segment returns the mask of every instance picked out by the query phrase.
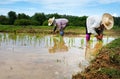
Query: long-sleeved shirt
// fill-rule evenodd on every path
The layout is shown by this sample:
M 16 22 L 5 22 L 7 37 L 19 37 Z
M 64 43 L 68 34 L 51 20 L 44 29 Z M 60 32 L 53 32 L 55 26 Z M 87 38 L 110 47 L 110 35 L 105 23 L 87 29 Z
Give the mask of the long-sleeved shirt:
M 68 23 L 68 20 L 64 18 L 59 18 L 61 19 L 55 19 L 53 23 L 53 26 L 54 24 L 55 28 L 58 28 L 60 31 L 60 29 L 64 29 Z M 55 29 L 55 30 L 56 30 L 57 29 Z
M 97 35 L 98 34 L 95 29 L 99 27 L 100 27 L 101 22 L 102 18 L 101 16 L 89 16 L 87 19 L 86 25 L 87 27 L 87 33 L 91 33 L 95 35 Z

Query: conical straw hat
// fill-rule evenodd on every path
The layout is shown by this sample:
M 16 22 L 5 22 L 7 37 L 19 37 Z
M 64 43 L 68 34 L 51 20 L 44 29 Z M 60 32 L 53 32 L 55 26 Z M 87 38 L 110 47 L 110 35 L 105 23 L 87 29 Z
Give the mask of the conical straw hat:
M 104 25 L 107 30 L 109 30 L 113 27 L 114 23 L 114 21 L 113 16 L 107 13 L 104 13 L 102 17 L 102 24 Z
M 54 21 L 55 17 L 51 18 L 49 18 L 48 23 L 49 26 L 52 25 L 53 21 Z

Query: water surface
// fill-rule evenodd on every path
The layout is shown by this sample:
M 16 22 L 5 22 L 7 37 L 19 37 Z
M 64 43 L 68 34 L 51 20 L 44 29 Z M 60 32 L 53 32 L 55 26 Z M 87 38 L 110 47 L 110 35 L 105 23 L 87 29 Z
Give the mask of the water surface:
M 70 36 L 68 37 L 66 36 L 62 38 L 58 36 L 46 35 L 48 36 L 41 36 L 37 34 L 16 34 L 0 33 L 0 71 L 1 69 L 0 75 L 0 79 L 70 79 L 72 78 L 72 74 L 74 74 L 81 71 L 87 66 L 89 65 L 89 61 L 94 58 L 97 53 L 96 52 L 104 45 L 105 45 L 115 39 L 115 37 L 105 36 L 104 35 L 103 42 L 101 42 L 97 41 L 96 38 L 92 37 L 90 43 L 86 43 L 85 38 L 85 36 L 83 35 L 76 37 L 72 36 L 71 38 Z

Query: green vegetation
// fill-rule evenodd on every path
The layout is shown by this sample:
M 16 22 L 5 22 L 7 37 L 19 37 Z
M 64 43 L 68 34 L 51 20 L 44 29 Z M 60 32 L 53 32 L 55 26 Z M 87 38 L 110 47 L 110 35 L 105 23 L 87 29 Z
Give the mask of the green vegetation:
M 17 14 L 13 11 L 9 11 L 11 12 L 8 12 L 8 17 L 3 15 L 0 15 L 0 32 L 18 33 L 35 33 L 44 35 L 48 34 L 52 34 L 53 28 L 53 26 L 47 26 L 48 24 L 48 19 L 54 16 L 54 17 L 59 18 L 67 18 L 69 21 L 69 25 L 65 30 L 65 35 L 74 35 L 85 34 L 85 24 L 87 16 L 77 17 L 79 16 L 64 15 L 60 15 L 56 13 L 54 14 L 49 14 L 45 15 L 44 13 L 36 13 L 32 16 L 29 16 L 23 13 Z M 86 68 L 84 72 L 78 74 L 73 76 L 73 79 L 119 79 L 120 77 L 120 37 L 104 47 L 100 50 L 98 55 L 97 55 L 96 59 L 92 60 L 92 61 L 91 65 Z M 115 25 L 113 29 L 104 32 L 105 35 L 115 35 L 120 36 L 120 17 L 114 17 L 114 25 Z M 11 34 L 11 38 L 15 39 L 17 37 L 12 37 L 12 35 Z M 73 43 L 75 41 L 71 39 Z M 81 42 L 82 45 L 83 41 L 83 39 Z
M 0 25 L 0 32 L 4 32 L 15 33 L 39 33 L 52 34 L 52 33 L 54 26 L 35 26 L 31 25 L 27 26 L 23 24 L 24 25 Z M 85 27 L 79 27 L 71 26 L 67 26 L 65 30 L 65 35 L 74 35 L 85 34 Z M 111 30 L 106 31 L 108 30 L 105 30 L 104 33 L 106 35 L 115 35 L 119 36 L 120 34 L 120 28 L 116 28 L 118 29 L 115 28 Z
M 64 15 L 60 15 L 56 13 L 52 14 L 37 13 L 36 13 L 32 16 L 27 15 L 23 13 L 21 13 L 15 14 L 17 13 L 13 11 L 9 11 L 11 12 L 8 12 L 8 17 L 3 15 L 0 15 L 0 24 L 3 25 L 26 25 L 24 26 L 29 25 L 43 26 L 47 26 L 48 25 L 47 21 L 48 23 L 48 19 L 53 17 L 54 16 L 56 18 L 67 18 L 69 21 L 69 26 L 77 26 L 82 27 L 80 26 L 85 26 L 85 24 L 87 16 L 77 17 L 79 16 Z
M 79 74 L 73 76 L 73 79 L 120 79 L 120 38 L 119 38 L 115 40 L 103 47 L 99 52 L 99 53 L 95 59 L 91 62 L 90 66 L 87 67 L 84 72 L 80 73 L 77 73 Z
M 29 33 L 33 32 L 31 33 L 36 32 L 34 33 L 38 32 L 39 34 L 39 31 L 44 32 L 45 29 L 46 31 L 52 29 L 52 27 L 42 26 L 23 26 L 25 25 L 20 26 L 8 25 L 0 25 L 0 32 L 11 32 L 24 33 Z
M 22 25 L 20 26 L 16 25 L 18 26 L 10 25 L 0 25 L 0 32 L 4 32 L 15 33 L 13 32 L 18 33 L 39 33 L 52 34 L 53 28 L 53 26 L 28 26 Z M 68 26 L 65 30 L 65 34 L 71 34 L 69 35 L 74 34 L 85 34 L 85 28 L 84 27 L 80 27 Z
M 120 46 L 120 39 L 117 39 L 113 41 L 106 46 L 108 49 L 112 49 L 112 50 L 116 48 L 119 48 Z
M 1 15 L 0 16 L 0 32 L 8 32 L 23 33 L 39 33 L 43 32 L 41 33 L 46 33 L 50 34 L 53 28 L 54 27 L 48 27 L 48 19 L 53 17 L 54 16 L 56 18 L 67 18 L 69 21 L 68 27 L 65 29 L 65 33 L 68 34 L 85 34 L 85 32 L 86 20 L 87 16 L 83 16 L 79 17 L 80 16 L 65 15 L 61 15 L 56 13 L 52 14 L 36 13 L 32 16 L 27 15 L 23 13 L 21 13 L 15 14 L 17 13 L 13 11 L 9 11 L 7 16 Z M 116 35 L 116 34 L 119 35 L 120 25 L 119 20 L 120 22 L 120 17 L 114 17 L 114 25 L 115 25 L 113 30 L 112 31 L 110 30 L 111 31 L 106 31 L 105 34 Z
M 85 28 L 86 20 L 87 16 L 77 17 L 79 16 L 64 15 L 60 15 L 56 13 L 54 14 L 47 14 L 47 15 L 43 13 L 36 13 L 32 16 L 27 15 L 23 13 L 15 14 L 17 13 L 13 11 L 9 11 L 11 12 L 8 12 L 8 16 L 0 15 L 0 32 L 18 33 L 37 33 L 39 38 L 39 34 L 45 35 L 48 34 L 52 34 L 53 26 L 47 26 L 48 24 L 48 19 L 53 17 L 54 16 L 56 18 L 67 18 L 69 21 L 69 25 L 65 30 L 65 34 L 72 35 L 77 34 L 85 34 Z M 92 61 L 91 65 L 86 68 L 84 72 L 78 74 L 73 76 L 73 79 L 120 79 L 120 37 L 104 47 L 100 50 L 98 55 L 97 55 L 96 59 L 92 60 Z M 109 31 L 105 31 L 104 34 L 109 35 L 115 35 L 120 36 L 120 17 L 114 17 L 114 25 L 115 25 L 113 29 Z M 10 36 L 12 39 L 16 39 L 16 37 L 12 37 L 12 35 Z M 81 40 L 81 45 L 83 42 L 83 40 Z M 74 42 L 73 38 L 72 40 L 71 38 L 72 42 Z M 57 61 L 58 63 L 58 60 Z
M 79 17 L 80 16 L 65 15 L 61 15 L 56 13 L 52 14 L 37 13 L 36 13 L 32 16 L 27 15 L 23 13 L 21 13 L 15 14 L 17 13 L 13 11 L 9 11 L 7 16 L 1 15 L 0 16 L 0 24 L 5 25 L 30 25 L 43 26 L 47 26 L 47 23 L 48 19 L 53 17 L 54 16 L 56 18 L 67 18 L 69 21 L 69 26 L 72 26 L 77 27 L 75 26 L 80 27 L 84 27 L 86 24 L 86 20 L 87 16 L 83 16 Z M 114 17 L 114 24 L 116 27 L 120 27 L 120 17 Z M 22 20 L 22 24 L 21 22 Z
M 102 74 L 104 74 L 108 75 L 113 78 L 115 79 L 116 78 L 120 78 L 120 70 L 118 70 L 114 68 L 101 68 L 99 72 Z
M 120 52 L 115 50 L 120 50 L 120 39 L 117 39 L 111 43 L 107 44 L 109 45 L 107 46 L 106 47 L 111 50 L 109 54 L 110 58 L 110 62 L 113 63 L 120 65 Z

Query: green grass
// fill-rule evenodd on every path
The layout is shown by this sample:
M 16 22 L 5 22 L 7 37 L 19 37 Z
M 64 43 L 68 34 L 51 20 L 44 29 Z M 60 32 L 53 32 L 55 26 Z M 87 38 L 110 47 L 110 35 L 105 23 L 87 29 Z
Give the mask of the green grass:
M 51 34 L 51 33 L 53 30 L 54 26 L 21 26 L 7 25 L 0 25 L 0 32 L 10 32 L 23 33 L 42 33 Z M 86 32 L 85 31 L 84 27 L 78 27 L 72 26 L 68 26 L 67 28 L 66 26 L 65 33 L 68 34 L 78 34 Z
M 117 50 L 120 50 L 120 38 L 119 38 L 117 39 L 116 39 L 107 45 L 106 48 L 110 50 L 109 53 L 110 58 L 110 62 L 112 62 L 112 63 L 120 65 L 120 52 Z
M 31 26 L 33 25 L 29 26 L 21 26 L 7 25 L 0 25 L 0 32 L 6 32 L 15 33 L 13 32 L 18 33 L 41 33 L 48 34 L 52 34 L 52 33 L 54 26 Z M 70 34 L 74 35 L 85 34 L 86 31 L 84 30 L 86 30 L 85 27 L 75 26 L 67 26 L 65 30 L 65 34 L 72 35 Z M 117 28 L 113 28 L 113 29 L 108 31 L 104 31 L 104 34 L 107 35 L 115 35 L 120 36 L 120 28 L 116 27 Z
M 52 28 L 53 27 L 41 26 L 20 26 L 6 25 L 0 25 L 0 32 L 18 32 L 22 33 L 27 32 L 25 33 L 34 32 L 38 32 L 39 34 L 40 31 L 51 30 Z
M 119 48 L 120 46 L 120 38 L 116 39 L 107 45 L 106 47 L 109 49 Z
M 100 70 L 100 74 L 101 73 L 108 75 L 113 78 L 120 78 L 120 70 L 118 70 L 114 68 L 101 68 Z

